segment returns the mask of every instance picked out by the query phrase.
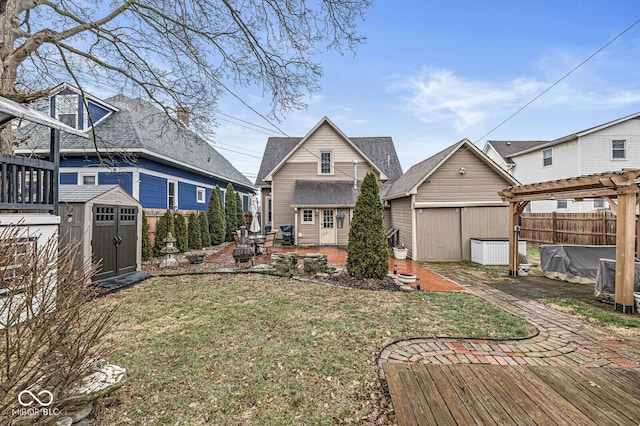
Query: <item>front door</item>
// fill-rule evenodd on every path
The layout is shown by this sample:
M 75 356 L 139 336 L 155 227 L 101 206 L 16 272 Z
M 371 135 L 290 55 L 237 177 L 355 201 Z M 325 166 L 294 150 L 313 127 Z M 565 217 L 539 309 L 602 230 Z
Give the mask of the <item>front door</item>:
M 332 209 L 323 209 L 322 212 L 321 235 L 321 239 L 320 243 L 323 245 L 336 245 L 336 231 L 335 226 L 334 215 L 335 211 Z

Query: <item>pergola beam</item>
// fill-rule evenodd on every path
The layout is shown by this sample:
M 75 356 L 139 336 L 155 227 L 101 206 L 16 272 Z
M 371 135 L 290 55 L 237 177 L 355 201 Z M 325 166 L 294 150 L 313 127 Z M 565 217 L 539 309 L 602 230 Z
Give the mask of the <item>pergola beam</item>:
M 640 200 L 640 169 L 629 169 L 616 172 L 610 172 L 559 180 L 509 187 L 499 193 L 503 200 L 509 203 L 509 274 L 517 277 L 518 265 L 517 249 L 518 245 L 518 235 L 515 228 L 525 207 L 531 200 L 603 198 L 609 202 L 616 217 L 617 230 L 616 237 L 615 309 L 620 312 L 633 313 L 634 305 L 634 297 L 635 249 L 637 245 L 640 251 L 640 222 L 636 225 L 636 213 Z

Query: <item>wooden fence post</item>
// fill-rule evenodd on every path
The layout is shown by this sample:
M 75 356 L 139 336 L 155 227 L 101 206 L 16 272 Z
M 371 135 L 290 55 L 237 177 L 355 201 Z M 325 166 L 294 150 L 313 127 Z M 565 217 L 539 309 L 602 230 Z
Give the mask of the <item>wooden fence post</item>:
M 552 244 L 556 244 L 558 243 L 557 236 L 557 215 L 555 210 L 553 213 L 552 211 Z

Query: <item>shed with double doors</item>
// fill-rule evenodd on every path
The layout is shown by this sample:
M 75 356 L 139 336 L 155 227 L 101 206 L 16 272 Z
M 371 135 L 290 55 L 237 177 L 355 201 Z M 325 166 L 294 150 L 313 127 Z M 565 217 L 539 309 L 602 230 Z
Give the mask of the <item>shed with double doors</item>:
M 142 212 L 140 203 L 118 185 L 61 185 L 59 191 L 60 236 L 62 245 L 79 240 L 80 244 L 79 256 L 76 261 L 78 266 L 92 260 L 100 264 L 98 272 L 93 277 L 94 282 L 138 271 L 141 265 Z

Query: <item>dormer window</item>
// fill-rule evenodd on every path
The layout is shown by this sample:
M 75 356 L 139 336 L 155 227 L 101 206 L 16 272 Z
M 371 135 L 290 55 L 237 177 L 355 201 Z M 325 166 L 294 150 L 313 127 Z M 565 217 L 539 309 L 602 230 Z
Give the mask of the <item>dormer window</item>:
M 56 111 L 57 119 L 63 123 L 73 128 L 78 129 L 78 95 L 56 95 Z
M 319 171 L 320 174 L 331 174 L 333 173 L 332 166 L 332 156 L 330 151 L 323 151 L 325 152 L 320 152 L 320 156 Z

